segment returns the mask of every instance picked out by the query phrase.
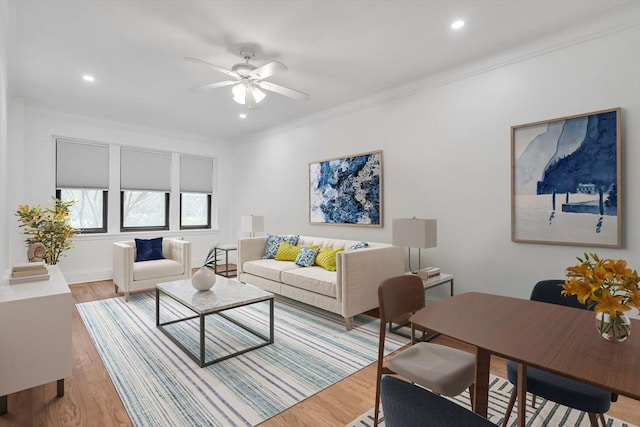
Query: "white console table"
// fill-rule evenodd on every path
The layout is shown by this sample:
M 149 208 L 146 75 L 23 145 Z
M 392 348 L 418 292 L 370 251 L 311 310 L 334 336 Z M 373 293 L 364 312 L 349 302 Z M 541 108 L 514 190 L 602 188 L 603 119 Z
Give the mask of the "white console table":
M 5 272 L 0 283 L 0 415 L 8 412 L 8 395 L 23 390 L 57 380 L 57 397 L 64 396 L 64 378 L 71 376 L 72 368 L 72 298 L 68 285 L 58 266 L 48 266 L 50 280 L 9 284 L 9 271 Z

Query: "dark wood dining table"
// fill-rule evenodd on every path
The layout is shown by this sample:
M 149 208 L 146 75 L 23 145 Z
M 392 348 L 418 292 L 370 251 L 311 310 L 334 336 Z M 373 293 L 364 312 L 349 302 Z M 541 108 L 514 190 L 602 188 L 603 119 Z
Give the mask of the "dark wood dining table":
M 635 399 L 640 400 L 640 321 L 632 319 L 631 334 L 624 343 L 611 343 L 602 338 L 596 329 L 594 312 L 590 311 L 523 299 L 476 292 L 471 292 L 440 300 L 415 313 L 409 320 L 419 327 L 423 327 L 477 347 L 474 412 L 487 417 L 490 362 L 491 355 L 497 355 L 520 363 L 518 385 L 518 402 L 526 402 L 526 369 L 530 366 L 546 370 Z M 518 426 L 525 426 L 525 405 L 518 404 Z

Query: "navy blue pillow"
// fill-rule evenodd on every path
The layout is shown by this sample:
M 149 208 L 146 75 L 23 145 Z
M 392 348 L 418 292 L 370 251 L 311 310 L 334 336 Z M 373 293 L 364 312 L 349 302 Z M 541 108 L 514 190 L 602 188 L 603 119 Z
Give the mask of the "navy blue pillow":
M 163 255 L 162 249 L 162 245 L 163 237 L 151 239 L 141 239 L 135 238 L 136 248 L 136 257 L 135 262 L 148 261 L 153 260 L 166 259 Z

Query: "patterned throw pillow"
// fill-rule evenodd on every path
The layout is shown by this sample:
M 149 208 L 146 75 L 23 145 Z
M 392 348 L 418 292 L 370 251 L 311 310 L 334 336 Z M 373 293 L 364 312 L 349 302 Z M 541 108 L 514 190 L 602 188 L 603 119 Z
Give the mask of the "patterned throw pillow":
M 368 242 L 364 241 L 362 241 L 355 244 L 353 244 L 350 248 L 349 246 L 349 250 L 353 250 L 362 248 L 366 248 L 370 246 L 369 245 Z
M 295 261 L 302 248 L 302 247 L 289 244 L 286 241 L 282 241 L 280 244 L 275 256 L 275 260 L 286 261 Z
M 329 247 L 322 247 L 319 252 L 314 263 L 328 271 L 336 271 L 336 254 L 339 252 L 344 251 L 344 248 L 333 249 Z
M 295 260 L 295 264 L 304 267 L 309 267 L 313 266 L 317 256 L 320 250 L 320 248 L 316 246 L 311 247 L 303 247 L 300 251 L 298 255 Z
M 267 242 L 265 254 L 263 257 L 265 259 L 274 259 L 280 244 L 283 240 L 292 245 L 296 245 L 299 237 L 298 235 L 282 236 L 272 235 L 268 234 L 267 238 Z

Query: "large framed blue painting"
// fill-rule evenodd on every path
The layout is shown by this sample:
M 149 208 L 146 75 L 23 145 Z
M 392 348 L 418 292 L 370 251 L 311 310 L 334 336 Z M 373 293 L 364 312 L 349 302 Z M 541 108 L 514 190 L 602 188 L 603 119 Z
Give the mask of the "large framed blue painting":
M 605 110 L 511 127 L 512 242 L 520 242 L 619 248 L 622 244 L 622 210 L 620 108 Z
M 309 163 L 309 216 L 311 224 L 323 224 L 346 225 L 378 227 L 382 227 L 382 151 L 375 151 L 339 158 L 335 158 Z

